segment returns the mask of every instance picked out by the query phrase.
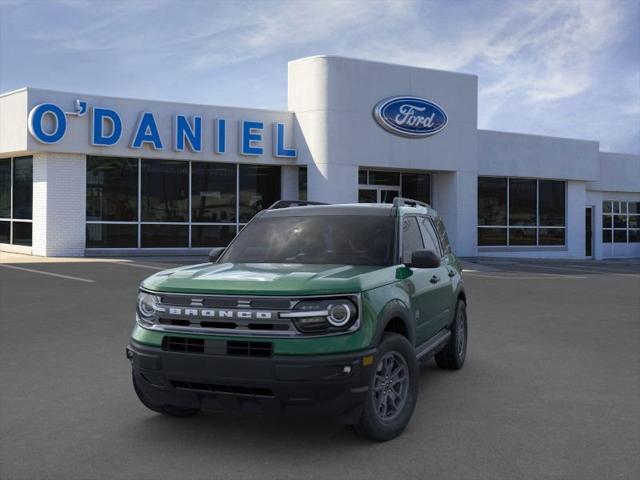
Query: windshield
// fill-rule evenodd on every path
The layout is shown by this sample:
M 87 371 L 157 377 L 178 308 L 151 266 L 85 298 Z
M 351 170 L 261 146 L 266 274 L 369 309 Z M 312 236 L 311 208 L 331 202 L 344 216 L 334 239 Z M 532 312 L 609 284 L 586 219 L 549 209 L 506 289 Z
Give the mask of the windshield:
M 386 216 L 312 215 L 314 216 L 258 218 L 247 225 L 229 247 L 219 261 L 235 263 L 288 263 L 313 264 L 379 265 L 383 266 L 392 265 L 394 253 L 395 217 Z

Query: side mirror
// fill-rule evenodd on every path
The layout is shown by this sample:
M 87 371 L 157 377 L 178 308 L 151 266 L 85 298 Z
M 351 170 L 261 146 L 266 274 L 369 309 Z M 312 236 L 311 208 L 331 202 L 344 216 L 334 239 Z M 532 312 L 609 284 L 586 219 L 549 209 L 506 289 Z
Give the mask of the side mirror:
M 224 251 L 226 247 L 214 247 L 209 253 L 209 262 L 212 263 L 216 263 L 218 259 Z
M 407 267 L 414 268 L 438 268 L 441 264 L 441 259 L 436 253 L 431 250 L 421 249 L 414 251 L 412 255 L 411 262 Z

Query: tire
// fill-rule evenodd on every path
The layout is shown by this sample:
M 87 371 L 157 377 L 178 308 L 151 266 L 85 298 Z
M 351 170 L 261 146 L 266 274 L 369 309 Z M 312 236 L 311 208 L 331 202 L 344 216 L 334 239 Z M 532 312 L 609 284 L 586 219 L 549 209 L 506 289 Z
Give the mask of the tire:
M 449 341 L 443 349 L 435 355 L 435 361 L 439 368 L 450 370 L 456 370 L 461 369 L 464 364 L 466 356 L 468 329 L 467 320 L 466 305 L 463 300 L 458 300 L 456 308 L 456 314 L 453 322 L 451 326 L 451 336 Z
M 150 400 L 144 393 L 140 387 L 136 378 L 136 375 L 132 373 L 132 378 L 134 389 L 138 397 L 142 404 L 152 411 L 173 417 L 188 417 L 197 414 L 200 410 L 200 408 L 186 408 L 173 405 L 163 404 L 158 404 Z
M 419 389 L 418 374 L 418 365 L 413 346 L 406 338 L 398 334 L 389 333 L 384 335 L 378 349 L 375 362 L 375 366 L 372 370 L 371 377 L 362 415 L 359 421 L 353 428 L 357 434 L 374 441 L 388 441 L 398 436 L 406 427 L 413 413 L 416 403 Z M 387 376 L 385 372 L 394 372 L 401 378 L 394 383 L 388 383 L 394 375 Z

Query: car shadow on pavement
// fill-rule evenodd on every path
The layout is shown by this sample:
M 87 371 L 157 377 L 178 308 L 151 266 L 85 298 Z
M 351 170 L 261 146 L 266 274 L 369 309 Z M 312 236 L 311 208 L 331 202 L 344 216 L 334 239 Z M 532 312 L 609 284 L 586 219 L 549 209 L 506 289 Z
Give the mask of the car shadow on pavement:
M 243 449 L 247 455 L 259 455 L 268 452 L 274 455 L 290 455 L 294 450 L 298 458 L 305 455 L 306 450 L 313 458 L 324 453 L 334 455 L 337 447 L 349 447 L 381 445 L 357 436 L 349 427 L 325 418 L 294 417 L 248 413 L 231 413 L 211 411 L 203 411 L 194 417 L 184 418 L 172 418 L 146 411 L 141 405 L 139 421 L 132 423 L 128 428 L 127 434 L 136 437 L 132 440 L 142 440 L 153 450 L 163 451 L 168 448 L 186 448 L 195 451 L 215 448 L 218 455 L 228 450 L 230 455 L 237 454 L 238 448 Z M 431 362 L 421 363 L 419 377 L 421 394 L 415 411 L 428 407 L 427 391 L 437 388 L 436 384 L 448 373 L 439 369 Z M 413 429 L 410 421 L 407 431 Z

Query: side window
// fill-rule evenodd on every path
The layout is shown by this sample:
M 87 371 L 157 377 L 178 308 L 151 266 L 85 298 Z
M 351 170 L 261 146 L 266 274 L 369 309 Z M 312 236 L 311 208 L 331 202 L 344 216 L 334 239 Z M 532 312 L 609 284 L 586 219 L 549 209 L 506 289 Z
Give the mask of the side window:
M 419 221 L 420 227 L 424 241 L 425 246 L 424 249 L 431 250 L 439 256 L 444 255 L 441 249 L 435 232 L 432 224 L 429 218 L 425 217 L 421 217 Z
M 445 255 L 450 254 L 451 252 L 451 248 L 446 230 L 443 222 L 441 217 L 437 216 L 434 220 L 435 220 L 435 226 Z
M 402 262 L 411 262 L 412 253 L 416 250 L 424 248 L 423 241 L 416 218 L 414 217 L 406 217 L 402 219 Z

